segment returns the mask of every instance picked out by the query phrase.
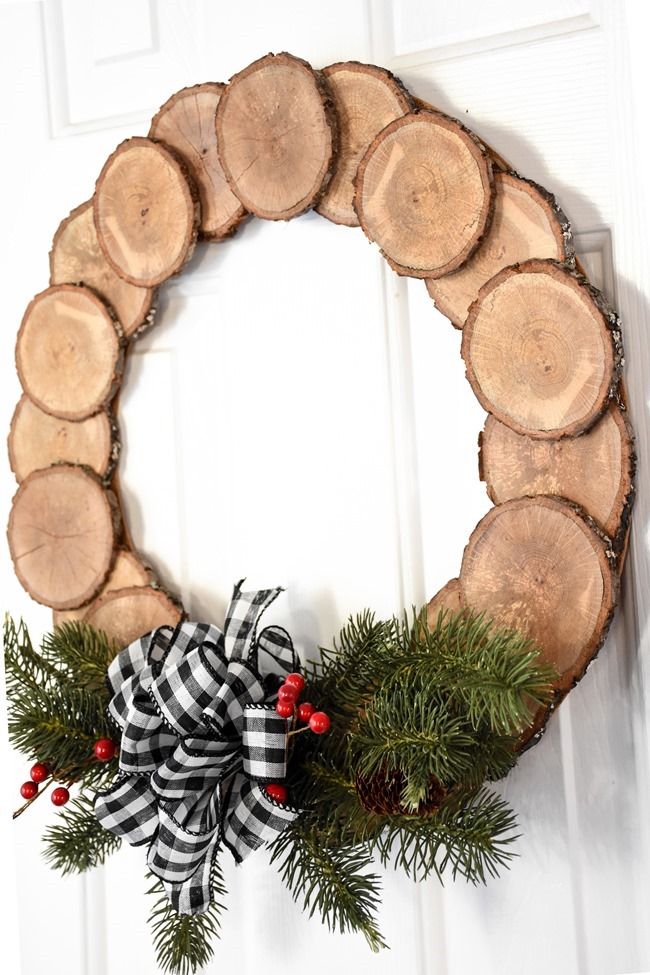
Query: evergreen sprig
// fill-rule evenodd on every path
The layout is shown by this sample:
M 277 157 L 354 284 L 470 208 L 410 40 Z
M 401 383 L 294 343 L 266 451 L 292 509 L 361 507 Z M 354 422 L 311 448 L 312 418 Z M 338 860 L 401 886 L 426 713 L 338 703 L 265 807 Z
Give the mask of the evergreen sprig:
M 44 856 L 48 863 L 63 874 L 80 873 L 103 864 L 109 855 L 118 849 L 121 844 L 120 838 L 102 827 L 94 814 L 92 798 L 84 793 L 80 793 L 62 812 L 57 818 L 56 822 L 45 831 L 43 839 L 45 845 Z
M 147 894 L 160 895 L 153 906 L 149 918 L 158 966 L 162 972 L 177 975 L 192 975 L 207 964 L 214 955 L 214 941 L 220 936 L 221 916 L 226 909 L 223 899 L 227 893 L 218 859 L 216 856 L 212 861 L 211 882 L 212 901 L 204 914 L 179 915 L 171 905 L 160 880 L 148 874 L 154 882 Z

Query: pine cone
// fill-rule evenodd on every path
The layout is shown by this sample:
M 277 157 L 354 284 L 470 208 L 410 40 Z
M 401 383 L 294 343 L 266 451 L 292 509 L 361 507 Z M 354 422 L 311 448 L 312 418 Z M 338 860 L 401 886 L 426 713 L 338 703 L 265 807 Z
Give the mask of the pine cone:
M 415 811 L 401 804 L 401 796 L 405 781 L 403 774 L 398 771 L 380 771 L 369 777 L 358 775 L 355 781 L 355 785 L 360 804 L 368 811 L 382 816 L 399 815 L 421 816 L 436 813 L 449 791 L 437 778 L 432 777 L 427 797 Z

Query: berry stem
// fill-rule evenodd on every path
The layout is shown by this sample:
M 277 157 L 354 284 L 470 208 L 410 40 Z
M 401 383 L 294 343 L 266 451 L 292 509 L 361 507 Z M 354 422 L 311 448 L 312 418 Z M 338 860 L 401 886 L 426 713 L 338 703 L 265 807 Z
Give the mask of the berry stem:
M 34 802 L 43 794 L 45 793 L 49 785 L 51 785 L 53 781 L 53 775 L 41 782 L 41 787 L 35 795 L 24 803 L 20 808 L 13 812 L 12 817 L 13 821 L 17 818 Z
M 296 729 L 292 730 L 287 733 L 287 737 L 289 737 L 311 730 L 307 724 L 306 726 Z

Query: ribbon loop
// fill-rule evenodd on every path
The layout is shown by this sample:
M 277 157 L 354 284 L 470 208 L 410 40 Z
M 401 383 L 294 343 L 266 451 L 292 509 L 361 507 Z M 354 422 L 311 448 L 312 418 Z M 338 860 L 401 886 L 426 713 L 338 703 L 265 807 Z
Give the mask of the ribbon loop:
M 285 778 L 287 769 L 287 744 L 286 721 L 273 710 L 265 707 L 248 707 L 244 711 L 242 739 L 243 774 L 261 783 L 279 782 Z

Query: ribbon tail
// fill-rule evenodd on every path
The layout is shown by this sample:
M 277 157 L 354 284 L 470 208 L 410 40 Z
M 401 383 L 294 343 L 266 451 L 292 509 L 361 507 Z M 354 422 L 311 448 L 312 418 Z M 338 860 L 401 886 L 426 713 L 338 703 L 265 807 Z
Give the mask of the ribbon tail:
M 206 912 L 212 900 L 212 887 L 211 880 L 213 863 L 219 848 L 219 840 L 215 837 L 196 873 L 186 881 L 180 882 L 173 882 L 163 881 L 163 886 L 173 909 L 180 915 L 198 915 Z
M 243 592 L 241 588 L 244 579 L 235 586 L 232 599 L 226 615 L 224 630 L 224 642 L 226 657 L 231 660 L 246 659 L 256 642 L 256 629 L 259 618 L 262 614 L 284 589 L 280 587 L 274 589 Z

